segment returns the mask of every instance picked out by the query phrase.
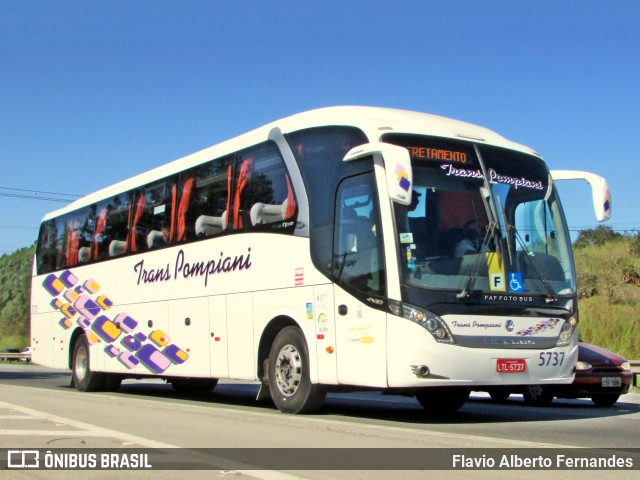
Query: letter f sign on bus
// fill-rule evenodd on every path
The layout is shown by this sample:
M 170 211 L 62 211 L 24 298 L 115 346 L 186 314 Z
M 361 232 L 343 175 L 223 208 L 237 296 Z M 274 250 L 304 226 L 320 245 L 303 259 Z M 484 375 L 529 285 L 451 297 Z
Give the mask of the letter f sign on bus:
M 492 252 L 486 253 L 487 259 L 489 278 L 490 284 L 489 286 L 491 291 L 506 291 L 505 273 L 503 267 L 503 265 L 499 257 L 496 253 Z
M 506 291 L 505 286 L 504 275 L 501 273 L 491 273 L 490 276 L 490 290 L 495 291 Z

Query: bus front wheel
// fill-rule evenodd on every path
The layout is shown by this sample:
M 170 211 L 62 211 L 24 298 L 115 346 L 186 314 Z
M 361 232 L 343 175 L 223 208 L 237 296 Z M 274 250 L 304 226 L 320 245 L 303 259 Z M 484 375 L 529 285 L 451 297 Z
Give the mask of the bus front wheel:
M 72 362 L 72 377 L 73 383 L 76 389 L 83 392 L 98 391 L 103 387 L 105 380 L 105 374 L 97 372 L 92 372 L 90 368 L 89 355 L 89 345 L 85 335 L 81 335 L 77 340 L 74 346 Z
M 299 328 L 290 326 L 280 331 L 276 337 L 270 349 L 268 368 L 269 386 L 271 396 L 277 408 L 284 413 L 307 413 L 317 409 L 321 406 L 326 395 L 326 390 L 320 385 L 311 383 L 309 371 L 309 357 L 306 342 L 303 334 Z

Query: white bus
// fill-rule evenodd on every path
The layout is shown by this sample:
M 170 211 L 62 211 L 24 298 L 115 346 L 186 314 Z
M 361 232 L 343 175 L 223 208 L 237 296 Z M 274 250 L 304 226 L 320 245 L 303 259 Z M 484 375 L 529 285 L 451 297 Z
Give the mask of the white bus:
M 332 107 L 294 115 L 99 191 L 43 217 L 33 269 L 31 331 L 32 361 L 55 368 L 71 368 L 74 387 L 81 391 L 115 390 L 124 378 L 161 377 L 178 390 L 211 390 L 220 378 L 262 382 L 258 397 L 270 396 L 280 411 L 299 414 L 319 408 L 329 390 L 369 388 L 413 396 L 433 413 L 457 410 L 471 392 L 497 386 L 572 382 L 577 355 L 577 307 L 575 271 L 566 223 L 550 171 L 537 153 L 478 126 L 422 113 L 369 107 Z M 611 209 L 605 180 L 590 175 L 598 217 L 605 220 Z M 588 178 L 579 172 L 559 172 L 558 178 Z

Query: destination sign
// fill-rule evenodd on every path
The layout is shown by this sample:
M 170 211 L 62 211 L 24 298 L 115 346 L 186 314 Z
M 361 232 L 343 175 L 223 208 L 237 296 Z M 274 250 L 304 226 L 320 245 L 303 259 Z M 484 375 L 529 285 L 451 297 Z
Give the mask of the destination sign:
M 467 163 L 467 154 L 464 152 L 442 149 L 423 147 L 412 147 L 407 147 L 412 158 L 421 158 L 433 160 L 462 163 Z

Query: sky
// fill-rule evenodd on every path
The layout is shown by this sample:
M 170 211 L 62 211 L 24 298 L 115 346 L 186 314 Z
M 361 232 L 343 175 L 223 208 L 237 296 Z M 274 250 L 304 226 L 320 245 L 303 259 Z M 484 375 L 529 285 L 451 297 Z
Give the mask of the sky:
M 479 124 L 538 151 L 552 169 L 588 170 L 607 178 L 612 195 L 612 218 L 607 225 L 618 231 L 640 231 L 639 195 L 640 159 L 637 130 L 640 125 L 640 1 L 455 0 L 353 1 L 134 1 L 0 0 L 0 255 L 34 243 L 42 216 L 65 205 L 75 195 L 83 195 L 294 113 L 331 105 L 368 105 L 422 111 Z M 581 229 L 597 227 L 587 183 L 566 181 L 558 187 L 573 237 Z

